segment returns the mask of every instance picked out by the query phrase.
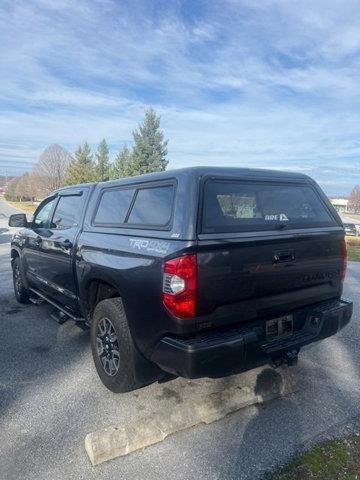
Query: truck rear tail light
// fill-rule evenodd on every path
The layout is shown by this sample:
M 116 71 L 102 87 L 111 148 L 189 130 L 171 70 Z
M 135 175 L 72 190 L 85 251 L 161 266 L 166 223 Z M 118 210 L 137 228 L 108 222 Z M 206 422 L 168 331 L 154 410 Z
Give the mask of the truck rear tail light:
M 341 281 L 343 282 L 345 279 L 347 268 L 347 246 L 345 238 L 343 241 L 343 253 L 342 262 Z
M 166 261 L 164 265 L 163 284 L 163 302 L 167 309 L 175 316 L 179 318 L 190 318 L 196 316 L 197 308 L 197 259 L 195 254 L 186 255 Z

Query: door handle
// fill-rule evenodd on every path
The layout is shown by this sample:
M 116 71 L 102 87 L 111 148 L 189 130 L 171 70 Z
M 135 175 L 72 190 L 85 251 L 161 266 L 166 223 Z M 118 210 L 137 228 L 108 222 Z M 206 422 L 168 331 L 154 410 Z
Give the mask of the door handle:
M 295 261 L 295 255 L 294 251 L 290 250 L 291 251 L 283 251 L 275 252 L 273 258 L 274 263 L 278 263 L 289 262 Z
M 73 244 L 69 239 L 65 239 L 62 243 L 63 248 L 65 248 L 67 250 L 72 248 Z

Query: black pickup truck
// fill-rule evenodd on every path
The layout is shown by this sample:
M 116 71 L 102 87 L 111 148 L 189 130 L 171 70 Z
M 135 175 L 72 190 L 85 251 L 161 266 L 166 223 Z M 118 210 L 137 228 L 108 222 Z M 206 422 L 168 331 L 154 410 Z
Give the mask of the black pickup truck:
M 342 223 L 338 215 L 316 183 L 305 175 L 262 170 L 198 167 L 157 173 L 102 183 L 78 185 L 60 189 L 43 201 L 37 209 L 31 222 L 22 214 L 10 216 L 9 226 L 24 227 L 13 236 L 11 251 L 15 296 L 20 303 L 45 300 L 56 308 L 56 319 L 61 323 L 68 319 L 90 326 L 93 357 L 98 374 L 105 385 L 114 392 L 124 392 L 143 386 L 170 374 L 193 378 L 206 376 L 217 377 L 246 370 L 270 362 L 276 365 L 295 362 L 301 347 L 335 334 L 349 322 L 352 314 L 352 303 L 341 299 L 346 266 L 346 248 Z

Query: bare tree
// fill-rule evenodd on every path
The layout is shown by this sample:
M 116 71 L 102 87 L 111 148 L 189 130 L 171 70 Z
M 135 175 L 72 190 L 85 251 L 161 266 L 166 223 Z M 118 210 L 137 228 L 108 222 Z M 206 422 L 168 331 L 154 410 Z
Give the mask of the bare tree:
M 54 144 L 46 148 L 39 159 L 33 170 L 33 175 L 36 179 L 37 189 L 36 196 L 45 196 L 52 191 L 57 189 L 63 186 L 66 173 L 66 171 L 72 158 L 70 154 L 60 145 Z
M 34 192 L 33 178 L 31 174 L 25 173 L 19 177 L 16 183 L 15 190 L 15 197 L 20 201 L 33 201 L 35 197 Z
M 8 200 L 13 201 L 17 200 L 17 196 L 16 192 L 20 177 L 14 177 L 8 184 L 5 195 L 5 198 Z
M 348 204 L 349 209 L 353 211 L 355 213 L 360 213 L 360 185 L 358 185 L 354 187 L 350 195 L 349 202 L 349 206 Z

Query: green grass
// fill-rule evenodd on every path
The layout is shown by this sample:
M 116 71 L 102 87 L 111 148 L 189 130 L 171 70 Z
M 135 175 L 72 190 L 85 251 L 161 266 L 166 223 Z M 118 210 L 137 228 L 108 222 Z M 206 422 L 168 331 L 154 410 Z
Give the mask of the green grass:
M 351 261 L 359 261 L 360 263 L 360 247 L 356 246 L 348 246 L 348 260 Z
M 351 261 L 360 261 L 360 238 L 358 237 L 346 237 L 348 256 L 348 260 Z
M 270 475 L 267 476 L 267 480 L 353 480 L 360 479 L 360 464 L 359 460 L 360 452 L 360 437 L 355 436 L 342 440 L 331 440 L 315 446 L 307 452 L 299 456 L 294 458 L 286 465 Z

